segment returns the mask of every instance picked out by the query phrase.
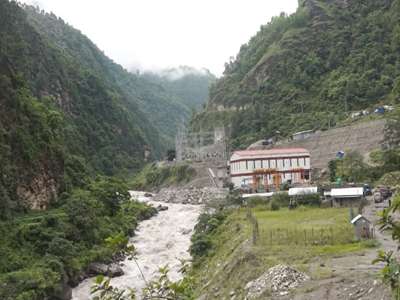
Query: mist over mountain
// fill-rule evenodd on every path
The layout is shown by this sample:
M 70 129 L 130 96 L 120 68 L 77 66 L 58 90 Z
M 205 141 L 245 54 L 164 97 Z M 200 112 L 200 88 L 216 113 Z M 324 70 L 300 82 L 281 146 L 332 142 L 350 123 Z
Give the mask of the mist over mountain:
M 187 66 L 182 66 L 175 68 L 164 69 L 157 71 L 147 71 L 142 74 L 142 77 L 155 81 L 165 88 L 166 91 L 176 97 L 180 103 L 187 107 L 190 111 L 200 109 L 205 103 L 209 95 L 209 88 L 216 82 L 216 78 L 208 69 L 198 69 Z

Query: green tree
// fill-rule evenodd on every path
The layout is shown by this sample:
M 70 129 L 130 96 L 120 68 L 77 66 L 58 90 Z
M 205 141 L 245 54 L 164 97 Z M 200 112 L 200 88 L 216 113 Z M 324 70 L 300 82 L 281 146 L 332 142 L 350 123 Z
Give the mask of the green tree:
M 343 179 L 350 182 L 360 182 L 366 179 L 368 175 L 367 172 L 367 166 L 364 162 L 364 160 L 361 154 L 355 151 L 346 153 L 343 159 L 337 161 L 336 166 L 337 164 L 336 174 Z

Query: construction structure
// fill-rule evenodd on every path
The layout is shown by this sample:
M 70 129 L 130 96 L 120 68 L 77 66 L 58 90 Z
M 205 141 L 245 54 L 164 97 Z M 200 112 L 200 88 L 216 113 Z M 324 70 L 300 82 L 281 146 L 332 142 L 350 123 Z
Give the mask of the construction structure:
M 216 128 L 212 131 L 189 132 L 184 126 L 181 126 L 176 137 L 175 143 L 176 157 L 177 162 L 187 162 L 191 164 L 191 166 L 198 170 L 198 174 L 205 172 L 212 183 L 212 187 L 223 187 L 227 184 L 229 180 L 227 164 L 228 157 L 228 135 L 227 130 L 223 127 Z
M 346 126 L 333 128 L 329 130 L 312 132 L 308 131 L 295 134 L 291 140 L 282 140 L 271 146 L 266 140 L 262 140 L 255 143 L 248 147 L 248 150 L 257 150 L 275 148 L 304 148 L 309 150 L 312 158 L 312 165 L 313 169 L 320 170 L 327 169 L 329 161 L 335 159 L 338 152 L 342 151 L 346 153 L 350 151 L 357 151 L 367 159 L 371 151 L 381 148 L 384 141 L 384 132 L 386 121 L 380 119 L 372 121 L 364 122 L 359 122 Z
M 310 155 L 309 151 L 303 148 L 286 148 L 282 149 L 248 150 L 234 152 L 230 159 L 230 172 L 231 180 L 235 187 L 242 188 L 251 188 L 254 192 L 279 190 L 281 185 L 285 183 L 293 185 L 302 185 L 310 182 L 311 166 Z
M 176 156 L 177 161 L 206 162 L 222 162 L 226 163 L 227 159 L 227 141 L 226 137 L 227 135 L 224 127 L 215 128 L 214 131 L 200 132 L 189 132 L 182 126 L 178 131 L 175 142 Z

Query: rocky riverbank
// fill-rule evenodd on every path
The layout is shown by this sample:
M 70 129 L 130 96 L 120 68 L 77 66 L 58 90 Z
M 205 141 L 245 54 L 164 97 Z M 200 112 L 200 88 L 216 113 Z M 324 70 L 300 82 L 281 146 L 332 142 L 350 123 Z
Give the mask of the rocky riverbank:
M 206 204 L 212 201 L 216 201 L 224 199 L 228 193 L 228 189 L 207 187 L 201 188 L 192 187 L 190 188 L 165 188 L 161 189 L 158 193 L 153 196 L 154 201 L 170 203 L 193 204 Z

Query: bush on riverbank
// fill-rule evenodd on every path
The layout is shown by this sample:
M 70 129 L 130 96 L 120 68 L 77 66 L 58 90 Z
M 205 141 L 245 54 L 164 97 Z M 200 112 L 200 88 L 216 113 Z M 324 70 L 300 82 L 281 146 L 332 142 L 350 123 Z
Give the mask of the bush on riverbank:
M 199 260 L 198 259 L 207 255 L 213 246 L 212 235 L 217 229 L 224 221 L 226 217 L 226 213 L 221 211 L 212 214 L 208 213 L 204 213 L 200 215 L 198 222 L 195 227 L 195 231 L 191 239 L 190 253 L 194 260 Z
M 67 283 L 71 284 L 78 283 L 80 277 L 91 262 L 98 261 L 107 263 L 112 261 L 115 249 L 106 242 L 107 238 L 115 236 L 126 237 L 133 233 L 139 221 L 149 217 L 156 213 L 155 209 L 141 203 L 130 201 L 127 186 L 124 182 L 111 178 L 100 177 L 86 188 L 73 191 L 60 208 L 44 212 L 37 212 L 22 216 L 11 221 L 0 223 L 0 299 L 9 300 L 62 299 L 61 295 L 66 291 Z

